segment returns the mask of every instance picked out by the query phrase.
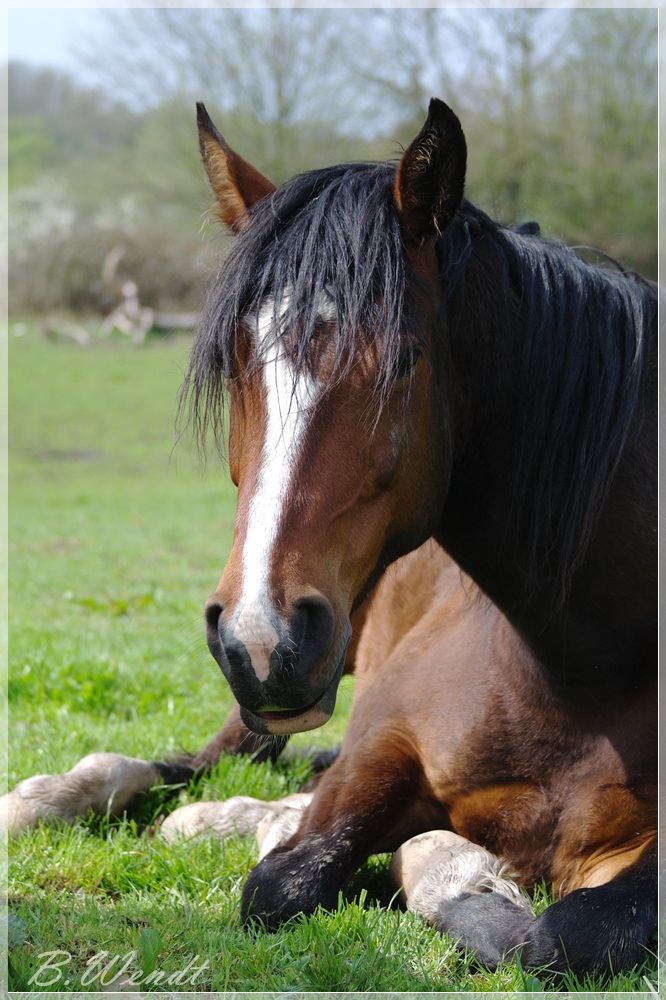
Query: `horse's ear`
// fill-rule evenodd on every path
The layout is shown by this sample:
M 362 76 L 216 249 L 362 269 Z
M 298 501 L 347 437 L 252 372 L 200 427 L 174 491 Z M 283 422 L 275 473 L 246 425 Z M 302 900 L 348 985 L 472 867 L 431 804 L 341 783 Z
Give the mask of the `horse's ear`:
M 394 192 L 402 227 L 406 237 L 420 241 L 441 233 L 451 221 L 463 199 L 466 164 L 466 142 L 460 122 L 452 110 L 443 102 L 433 98 L 430 102 L 427 120 L 421 130 L 402 156 L 398 169 Z
M 202 160 L 210 183 L 217 200 L 217 208 L 218 214 L 223 223 L 236 231 L 242 229 L 247 219 L 247 211 L 257 202 L 275 190 L 275 186 L 255 168 L 232 150 L 214 125 L 203 103 L 197 103 L 197 122 Z

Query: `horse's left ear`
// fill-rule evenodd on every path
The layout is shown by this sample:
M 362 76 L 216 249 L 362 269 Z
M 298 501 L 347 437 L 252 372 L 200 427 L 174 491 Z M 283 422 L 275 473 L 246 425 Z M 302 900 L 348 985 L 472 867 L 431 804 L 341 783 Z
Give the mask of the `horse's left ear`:
M 406 237 L 420 241 L 436 236 L 449 225 L 463 198 L 467 154 L 464 134 L 457 116 L 443 101 L 433 98 L 430 102 L 427 120 L 420 132 L 405 151 L 399 164 L 394 193 L 402 227 Z
M 218 214 L 223 223 L 236 231 L 242 229 L 247 220 L 247 211 L 257 202 L 274 191 L 276 187 L 255 168 L 231 149 L 213 123 L 203 103 L 197 103 L 197 122 L 202 160 L 211 186 L 216 197 Z

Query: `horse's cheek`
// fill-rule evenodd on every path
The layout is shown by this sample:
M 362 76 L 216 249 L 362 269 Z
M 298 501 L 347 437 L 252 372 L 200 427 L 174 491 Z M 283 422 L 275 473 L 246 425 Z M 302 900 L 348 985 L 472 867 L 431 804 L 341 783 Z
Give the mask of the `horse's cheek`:
M 432 438 L 428 422 L 434 420 L 434 415 L 418 413 L 413 416 L 410 429 L 403 448 L 403 457 L 399 465 L 399 494 L 401 498 L 401 509 L 409 518 L 410 522 L 409 526 L 421 536 L 423 540 L 435 531 L 440 519 L 448 487 L 450 472 L 449 463 L 438 460 L 433 451 L 431 443 Z M 418 517 L 418 524 L 413 520 Z

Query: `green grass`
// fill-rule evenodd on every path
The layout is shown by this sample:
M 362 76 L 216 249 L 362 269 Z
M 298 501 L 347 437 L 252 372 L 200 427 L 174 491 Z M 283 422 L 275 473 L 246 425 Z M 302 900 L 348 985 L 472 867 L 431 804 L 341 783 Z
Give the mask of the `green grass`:
M 140 349 L 113 342 L 85 349 L 42 341 L 34 331 L 13 339 L 10 326 L 10 721 L 9 786 L 32 774 L 64 772 L 91 750 L 109 750 L 152 759 L 199 748 L 218 730 L 231 704 L 230 694 L 204 643 L 202 604 L 219 579 L 231 542 L 235 493 L 222 466 L 213 462 L 205 476 L 187 444 L 172 450 L 175 402 L 189 348 L 187 340 L 155 341 Z M 274 799 L 298 788 L 308 773 L 307 763 L 293 757 L 270 767 L 228 758 L 204 781 L 169 798 L 161 788 L 145 794 L 134 815 L 120 820 L 89 819 L 72 828 L 42 828 L 25 833 L 10 844 L 9 895 L 10 986 L 17 990 L 100 989 L 102 968 L 94 957 L 106 951 L 110 963 L 106 981 L 121 971 L 124 955 L 146 991 L 174 988 L 165 978 L 202 967 L 191 986 L 199 990 L 274 991 L 436 991 L 473 992 L 595 989 L 596 984 L 523 975 L 515 965 L 489 975 L 416 917 L 389 907 L 384 858 L 372 859 L 360 872 L 337 912 L 296 919 L 275 935 L 243 929 L 239 918 L 240 888 L 257 855 L 254 840 L 236 838 L 221 845 L 207 838 L 168 846 L 149 834 L 154 819 L 180 802 L 245 794 Z M 329 726 L 291 741 L 297 751 L 339 743 L 351 700 L 352 682 L 344 678 L 339 708 Z M 606 985 L 607 990 L 647 992 L 646 974 L 656 982 L 656 962 L 648 962 L 645 968 Z M 68 964 L 44 971 L 46 952 L 66 952 Z

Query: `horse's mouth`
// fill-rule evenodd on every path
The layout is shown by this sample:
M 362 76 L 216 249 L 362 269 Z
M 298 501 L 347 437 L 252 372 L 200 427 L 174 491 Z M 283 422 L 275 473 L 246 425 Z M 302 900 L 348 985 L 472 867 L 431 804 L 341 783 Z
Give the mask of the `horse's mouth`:
M 241 717 L 246 726 L 253 731 L 263 735 L 285 736 L 307 731 L 323 726 L 331 718 L 335 705 L 338 686 L 344 665 L 344 654 L 335 674 L 321 696 L 309 705 L 299 709 L 269 708 L 253 711 L 241 706 Z
M 255 713 L 257 717 L 263 719 L 267 722 L 273 722 L 292 719 L 300 716 L 314 708 L 317 703 L 317 701 L 305 709 L 283 710 L 279 709 L 273 710 L 267 710 Z

